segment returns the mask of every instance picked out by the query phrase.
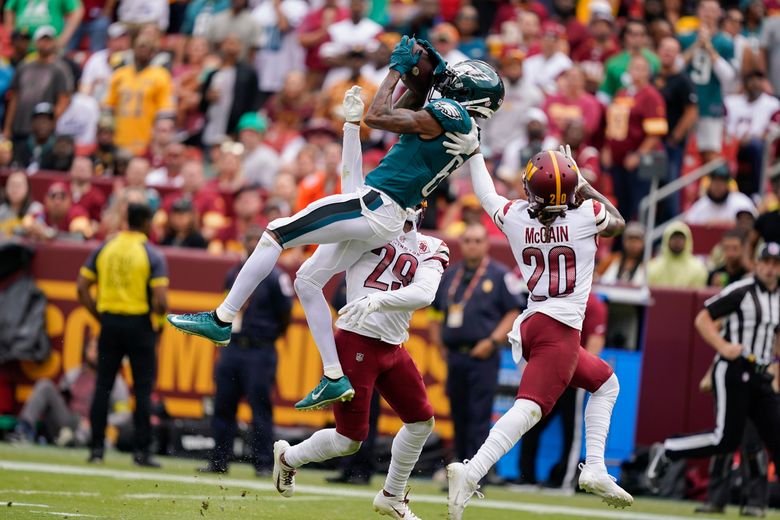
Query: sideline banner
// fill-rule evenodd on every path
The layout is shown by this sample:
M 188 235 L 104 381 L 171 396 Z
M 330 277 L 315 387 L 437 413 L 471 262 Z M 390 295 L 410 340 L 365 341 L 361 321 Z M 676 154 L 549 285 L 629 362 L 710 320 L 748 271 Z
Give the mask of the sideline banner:
M 33 276 L 50 301 L 47 310 L 47 326 L 53 349 L 52 355 L 43 363 L 23 362 L 9 364 L 0 368 L 11 382 L 16 403 L 26 401 L 35 380 L 42 378 L 58 379 L 63 372 L 80 365 L 83 346 L 88 339 L 99 331 L 99 325 L 77 301 L 75 278 L 82 263 L 98 242 L 90 243 L 55 243 L 38 246 L 33 265 Z M 219 349 L 206 340 L 182 334 L 166 325 L 159 339 L 156 391 L 170 414 L 175 417 L 200 418 L 208 410 L 215 390 L 213 375 Z M 279 425 L 321 427 L 333 421 L 331 411 L 298 412 L 292 406 L 319 382 L 322 371 L 319 355 L 308 329 L 302 308 L 296 299 L 291 323 L 285 336 L 277 342 L 278 360 L 278 374 L 274 396 L 274 422 Z M 221 301 L 225 273 L 237 262 L 237 258 L 217 257 L 197 251 L 163 248 L 168 261 L 171 278 L 169 305 L 173 312 L 188 312 L 214 308 Z M 446 364 L 435 347 L 428 344 L 428 321 L 425 311 L 419 311 L 413 316 L 409 341 L 405 344 L 423 375 L 436 416 L 436 431 L 446 439 L 452 438 L 452 427 L 449 415 L 449 402 L 445 394 Z M 402 424 L 383 401 L 383 410 L 379 425 L 380 433 L 393 434 Z M 239 418 L 248 421 L 251 415 L 248 405 L 243 402 L 239 409 Z M 128 382 L 133 382 L 126 362 L 123 372 Z

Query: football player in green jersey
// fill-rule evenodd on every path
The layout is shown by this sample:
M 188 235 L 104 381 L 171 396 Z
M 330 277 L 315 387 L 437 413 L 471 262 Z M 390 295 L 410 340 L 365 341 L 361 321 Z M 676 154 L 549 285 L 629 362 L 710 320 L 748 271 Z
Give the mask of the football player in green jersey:
M 322 290 L 327 281 L 356 262 L 366 252 L 385 244 L 400 235 L 407 217 L 406 209 L 415 207 L 445 178 L 464 163 L 475 150 L 445 148 L 446 133 L 468 133 L 473 123 L 471 117 L 489 117 L 500 107 L 504 93 L 503 83 L 494 70 L 484 62 L 471 60 L 449 68 L 429 43 L 404 36 L 391 55 L 389 70 L 364 118 L 367 125 L 373 128 L 401 134 L 399 142 L 394 145 L 377 168 L 366 176 L 365 186 L 355 192 L 324 197 L 290 217 L 276 219 L 269 224 L 257 247 L 242 268 L 225 300 L 215 311 L 180 315 L 169 315 L 169 322 L 184 332 L 205 337 L 219 344 L 225 344 L 230 340 L 231 323 L 256 286 L 269 274 L 283 249 L 312 244 L 321 245 L 297 272 L 294 286 L 305 312 L 310 329 L 322 357 L 324 373 L 319 385 L 295 406 L 299 409 L 316 409 L 336 401 L 352 399 L 355 390 L 343 373 L 334 343 L 331 313 Z M 412 70 L 419 61 L 421 52 L 413 50 L 416 42 L 424 46 L 435 63 L 434 86 L 443 97 L 427 102 L 409 90 L 393 105 L 392 94 L 401 77 Z

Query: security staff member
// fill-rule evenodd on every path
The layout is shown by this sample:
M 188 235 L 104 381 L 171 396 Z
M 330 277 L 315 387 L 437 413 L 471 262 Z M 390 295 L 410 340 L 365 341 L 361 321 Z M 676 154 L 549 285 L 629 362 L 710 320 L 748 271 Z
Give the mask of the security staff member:
M 226 348 L 220 350 L 219 360 L 215 369 L 216 391 L 212 424 L 215 445 L 208 465 L 200 469 L 201 472 L 226 473 L 233 453 L 233 444 L 236 433 L 236 414 L 239 401 L 244 395 L 252 410 L 252 428 L 250 444 L 253 454 L 253 462 L 257 476 L 270 475 L 273 465 L 272 442 L 273 425 L 271 400 L 277 364 L 276 340 L 285 332 L 290 321 L 293 290 L 289 276 L 279 268 L 274 268 L 270 275 L 258 285 L 242 312 L 234 322 L 230 342 Z M 247 257 L 256 247 L 265 229 L 258 226 L 252 226 L 246 232 L 243 239 Z M 225 289 L 230 289 L 242 265 L 238 265 L 229 272 L 226 278 Z
M 772 454 L 776 467 L 780 467 L 780 408 L 772 384 L 773 376 L 767 370 L 776 361 L 780 348 L 780 290 L 777 285 L 780 274 L 780 243 L 769 243 L 762 248 L 753 277 L 733 283 L 705 302 L 705 308 L 696 316 L 695 325 L 704 340 L 717 351 L 712 377 L 712 384 L 716 407 L 716 428 L 712 432 L 667 439 L 663 445 L 653 445 L 647 476 L 651 486 L 656 487 L 670 460 L 708 456 L 735 451 L 741 442 L 747 419 L 752 421 L 764 443 Z M 722 320 L 722 334 L 715 320 Z
M 167 295 L 168 277 L 166 261 L 162 254 L 146 241 L 152 214 L 148 205 L 132 203 L 127 207 L 127 228 L 95 250 L 80 270 L 77 282 L 79 300 L 101 324 L 98 346 L 97 381 L 90 413 L 92 428 L 89 462 L 99 463 L 103 462 L 105 433 L 109 400 L 115 378 L 124 357 L 128 356 L 132 371 L 135 400 L 134 423 L 135 448 L 134 463 L 139 466 L 161 467 L 150 455 L 151 437 L 151 398 L 156 370 L 156 337 L 149 312 L 163 316 L 167 309 Z M 97 300 L 91 296 L 90 287 L 97 283 Z
M 488 436 L 494 396 L 497 390 L 499 362 L 498 346 L 503 345 L 514 321 L 526 304 L 526 299 L 519 292 L 519 285 L 508 267 L 488 257 L 489 246 L 487 230 L 480 224 L 473 224 L 466 228 L 460 239 L 460 246 L 463 260 L 445 271 L 434 301 L 430 330 L 431 342 L 440 349 L 448 364 L 447 392 L 450 400 L 455 440 L 455 457 L 460 460 L 472 457 Z
M 555 416 L 560 416 L 562 424 L 563 442 L 560 459 L 553 467 L 547 480 L 544 484 L 545 487 L 570 489 L 574 487 L 576 473 L 582 450 L 582 430 L 585 390 L 568 387 L 558 400 L 550 413 L 545 417 L 523 437 L 519 462 L 520 472 L 520 484 L 536 484 L 536 461 L 541 434 L 549 425 Z M 591 293 L 587 302 L 581 334 L 581 344 L 588 351 L 598 356 L 604 348 L 608 314 L 607 306 L 596 294 Z

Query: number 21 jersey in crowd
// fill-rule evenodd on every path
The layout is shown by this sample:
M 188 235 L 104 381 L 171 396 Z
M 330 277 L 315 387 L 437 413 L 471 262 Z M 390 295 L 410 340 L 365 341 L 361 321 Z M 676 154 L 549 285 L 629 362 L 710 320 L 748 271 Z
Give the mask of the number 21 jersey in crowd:
M 416 277 L 428 277 L 435 280 L 436 286 L 449 262 L 449 249 L 442 240 L 420 234 L 413 230 L 402 235 L 383 246 L 364 253 L 359 260 L 346 271 L 347 302 L 354 302 L 374 292 L 395 291 L 412 283 Z M 376 312 L 369 315 L 362 327 L 345 325 L 341 317 L 336 323 L 338 328 L 396 345 L 405 342 L 408 338 L 408 330 L 413 311 L 397 311 L 395 312 Z
M 581 330 L 587 302 L 591 289 L 597 246 L 597 235 L 608 225 L 609 215 L 601 203 L 587 199 L 579 208 L 567 210 L 565 217 L 558 217 L 549 229 L 528 214 L 529 205 L 527 201 L 516 200 L 509 203 L 495 215 L 495 221 L 507 237 L 514 255 L 530 293 L 527 309 L 524 313 L 523 319 L 539 311 L 577 330 Z

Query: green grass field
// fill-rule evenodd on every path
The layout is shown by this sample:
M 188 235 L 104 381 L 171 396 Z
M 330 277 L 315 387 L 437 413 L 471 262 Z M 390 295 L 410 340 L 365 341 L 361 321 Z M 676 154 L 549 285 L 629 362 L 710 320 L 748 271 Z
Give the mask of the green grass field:
M 328 485 L 324 480 L 326 473 L 304 469 L 299 472 L 297 495 L 289 499 L 282 498 L 273 490 L 269 479 L 255 478 L 248 465 L 235 464 L 226 478 L 206 477 L 194 473 L 195 461 L 163 458 L 164 470 L 142 470 L 133 466 L 127 454 L 110 453 L 102 467 L 85 464 L 86 451 L 41 447 L 22 447 L 0 443 L 0 518 L 6 520 L 56 518 L 89 518 L 147 520 L 210 518 L 214 519 L 341 520 L 381 518 L 372 511 L 371 502 L 383 479 L 375 477 L 371 487 Z M 488 487 L 485 500 L 474 499 L 465 514 L 465 519 L 519 519 L 571 520 L 586 518 L 641 520 L 675 520 L 692 517 L 693 503 L 639 499 L 632 508 L 625 510 L 608 509 L 598 498 L 580 494 L 568 497 L 538 493 L 523 493 Z M 445 496 L 438 485 L 428 480 L 414 480 L 410 496 L 414 512 L 426 520 L 447 518 Z M 733 507 L 726 516 L 717 518 L 739 518 Z M 780 520 L 780 514 L 774 513 L 767 517 Z

